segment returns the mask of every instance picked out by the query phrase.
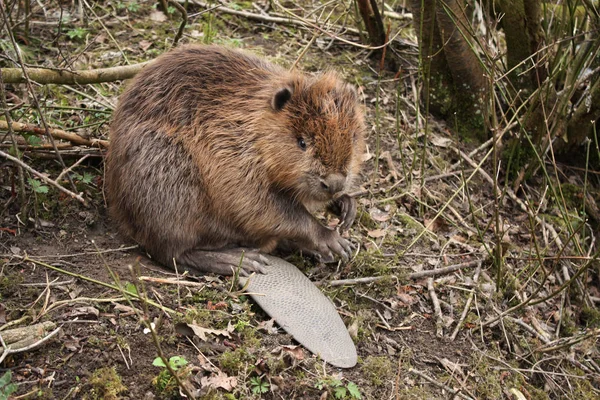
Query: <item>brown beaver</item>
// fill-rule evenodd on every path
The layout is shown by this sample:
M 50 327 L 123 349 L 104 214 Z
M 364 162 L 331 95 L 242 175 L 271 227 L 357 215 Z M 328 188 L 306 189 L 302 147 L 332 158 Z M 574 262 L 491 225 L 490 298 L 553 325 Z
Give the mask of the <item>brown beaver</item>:
M 270 252 L 278 246 L 298 248 L 321 256 L 323 261 L 332 261 L 335 254 L 347 259 L 351 251 L 351 244 L 336 232 L 322 225 L 310 212 L 326 205 L 341 217 L 342 228 L 348 228 L 356 216 L 356 202 L 345 194 L 357 175 L 363 150 L 364 117 L 354 89 L 331 72 L 315 77 L 285 70 L 248 53 L 216 46 L 189 45 L 164 54 L 140 72 L 121 97 L 111 125 L 111 141 L 106 163 L 106 191 L 110 214 L 122 231 L 141 245 L 153 258 L 166 265 L 229 275 L 242 261 L 243 272 L 260 271 L 265 260 L 258 251 Z

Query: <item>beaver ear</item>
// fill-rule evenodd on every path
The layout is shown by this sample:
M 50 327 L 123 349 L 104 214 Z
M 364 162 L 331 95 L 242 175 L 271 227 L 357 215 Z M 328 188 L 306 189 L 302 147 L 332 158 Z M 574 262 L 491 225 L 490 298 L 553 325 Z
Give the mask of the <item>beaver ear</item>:
M 272 105 L 273 109 L 277 111 L 281 111 L 287 102 L 291 99 L 292 93 L 292 89 L 288 87 L 283 87 L 278 90 L 273 97 L 271 106 Z

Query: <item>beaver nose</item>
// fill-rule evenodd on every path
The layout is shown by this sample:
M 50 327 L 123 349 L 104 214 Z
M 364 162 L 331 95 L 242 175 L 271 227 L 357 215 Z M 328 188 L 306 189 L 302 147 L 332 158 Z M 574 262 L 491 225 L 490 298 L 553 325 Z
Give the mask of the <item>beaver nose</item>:
M 323 189 L 327 191 L 331 194 L 335 194 L 343 190 L 345 185 L 346 177 L 341 174 L 335 173 L 327 176 L 321 179 L 321 185 Z

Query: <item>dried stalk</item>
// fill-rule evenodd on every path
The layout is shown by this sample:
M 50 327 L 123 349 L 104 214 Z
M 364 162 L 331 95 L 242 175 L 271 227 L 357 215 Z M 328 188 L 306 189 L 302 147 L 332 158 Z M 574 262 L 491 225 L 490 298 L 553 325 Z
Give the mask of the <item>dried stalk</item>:
M 47 183 L 55 187 L 60 191 L 79 201 L 83 204 L 87 204 L 85 200 L 82 196 L 71 191 L 62 186 L 55 180 L 49 178 L 32 168 L 22 161 L 17 158 L 10 155 L 0 150 L 0 155 L 19 166 L 33 174 Z
M 5 68 L 1 69 L 5 83 L 26 83 L 26 74 L 30 80 L 40 84 L 91 84 L 107 82 L 112 82 L 132 78 L 140 71 L 152 61 L 148 61 L 143 63 L 92 70 L 78 70 L 74 71 L 39 68 Z
M 86 139 L 74 133 L 55 128 L 48 128 L 47 132 L 54 138 L 63 140 L 67 140 L 74 144 L 96 147 L 108 148 L 109 143 L 107 140 L 95 139 Z M 42 135 L 46 133 L 46 129 L 30 124 L 25 124 L 17 122 L 12 122 L 11 129 L 16 132 L 24 132 Z M 0 120 L 0 130 L 9 130 L 9 124 L 5 121 Z

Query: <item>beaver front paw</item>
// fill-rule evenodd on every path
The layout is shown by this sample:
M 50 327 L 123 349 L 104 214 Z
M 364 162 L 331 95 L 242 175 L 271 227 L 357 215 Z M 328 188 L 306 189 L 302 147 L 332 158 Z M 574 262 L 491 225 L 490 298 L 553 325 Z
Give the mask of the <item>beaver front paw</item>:
M 332 204 L 328 207 L 329 211 L 336 215 L 340 217 L 340 223 L 339 227 L 342 232 L 348 230 L 353 223 L 356 217 L 357 213 L 357 204 L 355 199 L 346 194 L 343 194 L 338 198 L 334 200 Z
M 339 233 L 333 230 L 323 227 L 319 238 L 316 243 L 316 251 L 321 257 L 321 261 L 327 263 L 335 261 L 334 254 L 340 256 L 345 261 L 349 260 L 352 254 L 353 246 L 349 241 L 341 237 Z

